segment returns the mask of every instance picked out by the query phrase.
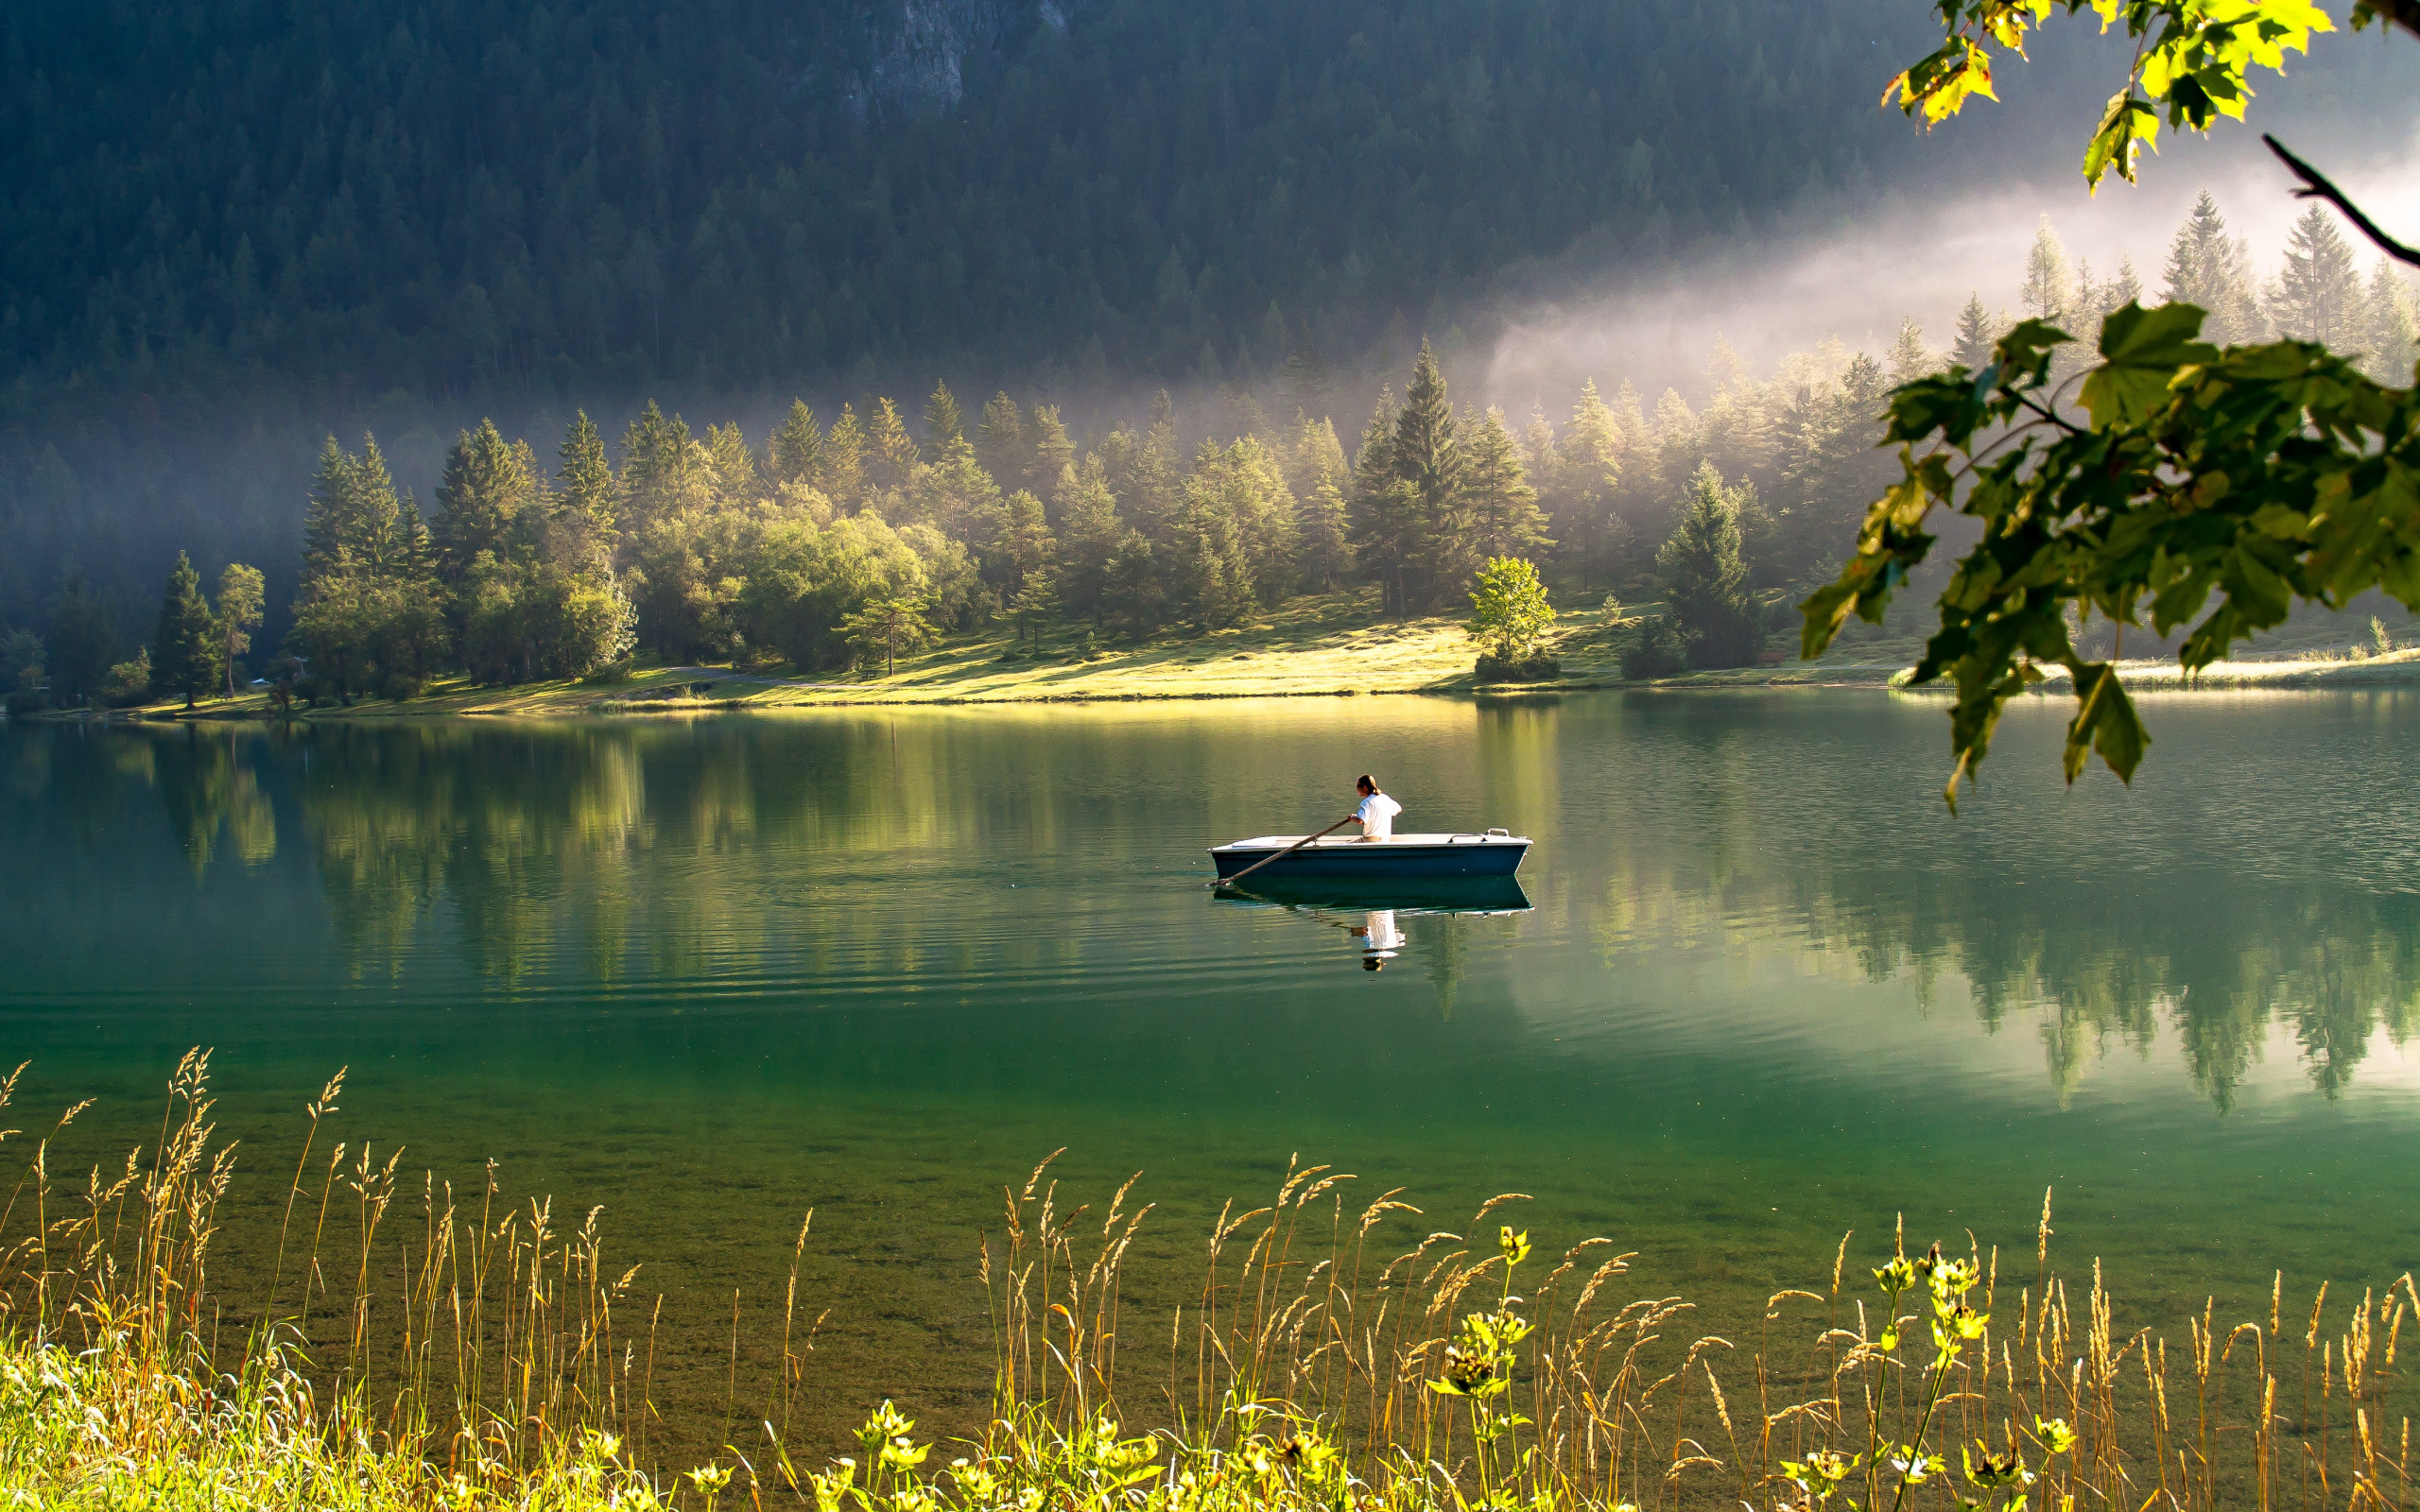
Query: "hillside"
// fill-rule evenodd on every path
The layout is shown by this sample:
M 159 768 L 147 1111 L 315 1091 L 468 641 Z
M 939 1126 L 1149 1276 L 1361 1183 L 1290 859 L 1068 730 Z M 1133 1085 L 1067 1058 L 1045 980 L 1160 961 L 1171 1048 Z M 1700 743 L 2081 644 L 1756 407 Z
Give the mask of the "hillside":
M 14 403 L 94 386 L 173 408 L 234 382 L 302 394 L 630 393 L 666 387 L 818 386 L 971 363 L 1165 380 L 1271 372 L 1296 348 L 1356 356 L 1399 321 L 1419 328 L 1537 259 L 1605 264 L 1770 223 L 1786 210 L 1858 198 L 1909 167 L 1918 144 L 1874 96 L 1924 22 L 1903 0 L 1810 7 L 1746 0 L 1678 8 L 1584 1 L 1170 5 L 1158 0 L 710 0 L 671 9 L 636 0 L 580 0 L 536 9 L 494 0 L 375 0 L 344 9 L 26 0 L 0 14 L 0 360 L 20 374 Z

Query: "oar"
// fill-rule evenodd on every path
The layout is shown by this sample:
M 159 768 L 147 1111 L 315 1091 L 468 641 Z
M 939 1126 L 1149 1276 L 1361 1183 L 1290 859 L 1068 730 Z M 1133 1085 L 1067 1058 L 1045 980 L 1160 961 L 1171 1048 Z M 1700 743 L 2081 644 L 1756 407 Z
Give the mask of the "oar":
M 1220 886 L 1231 886 L 1258 870 L 1282 859 L 1313 841 L 1334 832 L 1354 821 L 1355 816 L 1349 816 L 1323 830 L 1295 842 L 1278 852 L 1231 876 L 1217 879 L 1207 885 L 1215 889 Z

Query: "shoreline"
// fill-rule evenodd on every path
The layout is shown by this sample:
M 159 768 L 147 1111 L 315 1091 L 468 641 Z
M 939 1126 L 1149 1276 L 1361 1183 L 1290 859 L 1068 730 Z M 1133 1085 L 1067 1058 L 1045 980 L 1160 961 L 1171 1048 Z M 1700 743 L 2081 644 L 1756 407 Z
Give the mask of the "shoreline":
M 1078 644 L 1027 652 L 1001 636 L 961 639 L 903 662 L 889 674 L 839 675 L 683 663 L 643 667 L 614 680 L 562 680 L 493 687 L 442 678 L 410 699 L 363 696 L 350 706 L 295 707 L 287 717 L 309 722 L 466 717 L 605 717 L 873 707 L 960 707 L 1409 696 L 1509 699 L 1599 692 L 1701 692 L 1760 689 L 1881 689 L 1921 697 L 1947 697 L 1948 686 L 1910 687 L 1906 680 L 1919 645 L 1911 639 L 1855 644 L 1818 662 L 1785 662 L 1641 680 L 1623 677 L 1618 654 L 1637 621 L 1585 610 L 1564 616 L 1547 646 L 1564 671 L 1547 681 L 1486 684 L 1474 679 L 1475 650 L 1457 619 L 1384 622 L 1330 598 L 1297 601 L 1253 623 L 1188 640 L 1164 639 L 1107 647 Z M 2166 660 L 2120 662 L 2118 677 L 2131 693 L 2160 695 L 2420 686 L 2420 647 L 2362 656 L 2331 651 L 2270 661 L 2229 661 L 2189 675 Z M 18 719 L 68 723 L 274 721 L 266 690 L 200 701 L 189 710 L 170 701 L 107 711 L 45 711 Z M 2067 674 L 2055 666 L 2031 691 L 2037 697 L 2064 693 Z

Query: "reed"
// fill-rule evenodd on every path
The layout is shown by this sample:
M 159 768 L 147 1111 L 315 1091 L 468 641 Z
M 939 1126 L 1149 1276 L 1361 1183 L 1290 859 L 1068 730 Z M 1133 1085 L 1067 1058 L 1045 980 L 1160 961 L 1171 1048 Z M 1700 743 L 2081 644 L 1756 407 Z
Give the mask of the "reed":
M 825 1314 L 800 1288 L 813 1215 L 801 1221 L 780 1298 L 780 1352 L 769 1374 L 742 1355 L 739 1297 L 733 1297 L 719 1452 L 673 1460 L 650 1390 L 664 1302 L 634 1297 L 635 1270 L 609 1263 L 596 1209 L 569 1223 L 545 1201 L 505 1202 L 493 1165 L 480 1193 L 398 1178 L 398 1156 L 319 1142 L 342 1074 L 319 1097 L 286 1192 L 266 1299 L 234 1324 L 208 1280 L 233 1151 L 216 1140 L 206 1053 L 177 1066 L 156 1143 L 76 1183 L 52 1171 L 54 1146 L 82 1104 L 33 1142 L 0 1219 L 0 1486 L 30 1504 L 366 1508 L 796 1506 L 821 1512 L 1041 1512 L 1046 1508 L 1585 1512 L 1740 1505 L 1760 1512 L 2071 1512 L 2078 1508 L 2404 1508 L 2410 1496 L 2410 1418 L 2396 1360 L 2401 1328 L 2420 1305 L 2411 1277 L 2301 1310 L 2275 1277 L 2265 1314 L 2229 1323 L 2208 1300 L 2173 1333 L 2118 1327 L 2117 1297 L 2098 1263 L 2072 1284 L 2050 1265 L 2051 1209 L 2046 1193 L 2031 1277 L 2004 1278 L 1997 1249 L 1911 1249 L 1902 1232 L 1868 1265 L 1844 1235 L 1826 1284 L 1774 1293 L 1739 1339 L 1701 1332 L 1681 1297 L 1618 1297 L 1632 1256 L 1603 1238 L 1541 1251 L 1514 1217 L 1525 1195 L 1502 1194 L 1450 1231 L 1394 1191 L 1357 1199 L 1349 1174 L 1294 1163 L 1266 1204 L 1224 1210 L 1206 1239 L 1199 1287 L 1166 1317 L 1130 1315 L 1123 1281 L 1150 1209 L 1129 1179 L 1099 1212 L 1063 1194 L 1046 1160 L 1009 1188 L 977 1271 L 991 1315 L 993 1402 L 982 1429 L 939 1447 L 885 1400 L 837 1458 L 807 1452 L 798 1424 Z

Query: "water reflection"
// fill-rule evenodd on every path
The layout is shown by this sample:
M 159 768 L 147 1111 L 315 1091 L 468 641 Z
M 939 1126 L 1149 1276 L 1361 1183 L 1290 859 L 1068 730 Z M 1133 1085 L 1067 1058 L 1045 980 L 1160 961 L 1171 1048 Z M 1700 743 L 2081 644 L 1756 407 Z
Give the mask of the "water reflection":
M 2323 703 L 2236 713 L 2223 743 L 2171 742 L 2136 790 L 2024 788 L 2026 726 L 2012 730 L 2003 789 L 1953 828 L 1924 799 L 1938 764 L 1938 728 L 1922 709 L 1607 698 L 1495 708 L 1407 702 L 1350 732 L 1351 765 L 1419 774 L 1413 799 L 1442 825 L 1512 822 L 1541 838 L 1522 884 L 1366 895 L 1267 884 L 1190 909 L 1202 836 L 1284 827 L 1302 794 L 1322 792 L 1343 735 L 1299 713 L 885 714 L 625 725 L 439 723 L 16 729 L 0 740 L 1 863 L 16 901 L 0 947 L 23 959 L 80 940 L 51 980 L 99 992 L 155 970 L 141 923 L 211 899 L 214 935 L 182 941 L 178 971 L 239 978 L 262 931 L 291 936 L 322 918 L 337 975 L 362 984 L 458 971 L 497 989 L 601 994 L 628 982 L 683 993 L 777 986 L 809 1003 L 837 992 L 980 992 L 988 982 L 1097 981 L 1142 930 L 1165 967 L 1229 971 L 1258 910 L 1291 911 L 1315 931 L 1274 955 L 1425 974 L 1448 1015 L 1484 956 L 1491 1011 L 1513 1011 L 1549 983 L 1564 1014 L 1608 1014 L 1658 962 L 1781 955 L 1810 978 L 1910 986 L 1924 1009 L 1962 993 L 1983 1033 L 2038 1033 L 2052 1093 L 2066 1098 L 2100 1057 L 2172 1042 L 2188 1077 L 2215 1108 L 2228 1109 L 2281 1028 L 2317 1091 L 2341 1095 L 2378 1041 L 2404 1042 L 2420 1001 L 2420 868 L 2408 816 L 2383 797 L 2361 811 L 2365 832 L 2328 839 L 2335 794 L 2352 790 L 2411 713 Z M 2264 807 L 2213 813 L 2240 761 L 2290 746 L 2301 781 Z M 2335 710 L 2349 734 L 2313 739 L 2313 710 Z M 1875 773 L 1906 771 L 1908 794 L 1876 789 Z M 1258 721 L 1255 741 L 1229 740 L 1236 720 Z

